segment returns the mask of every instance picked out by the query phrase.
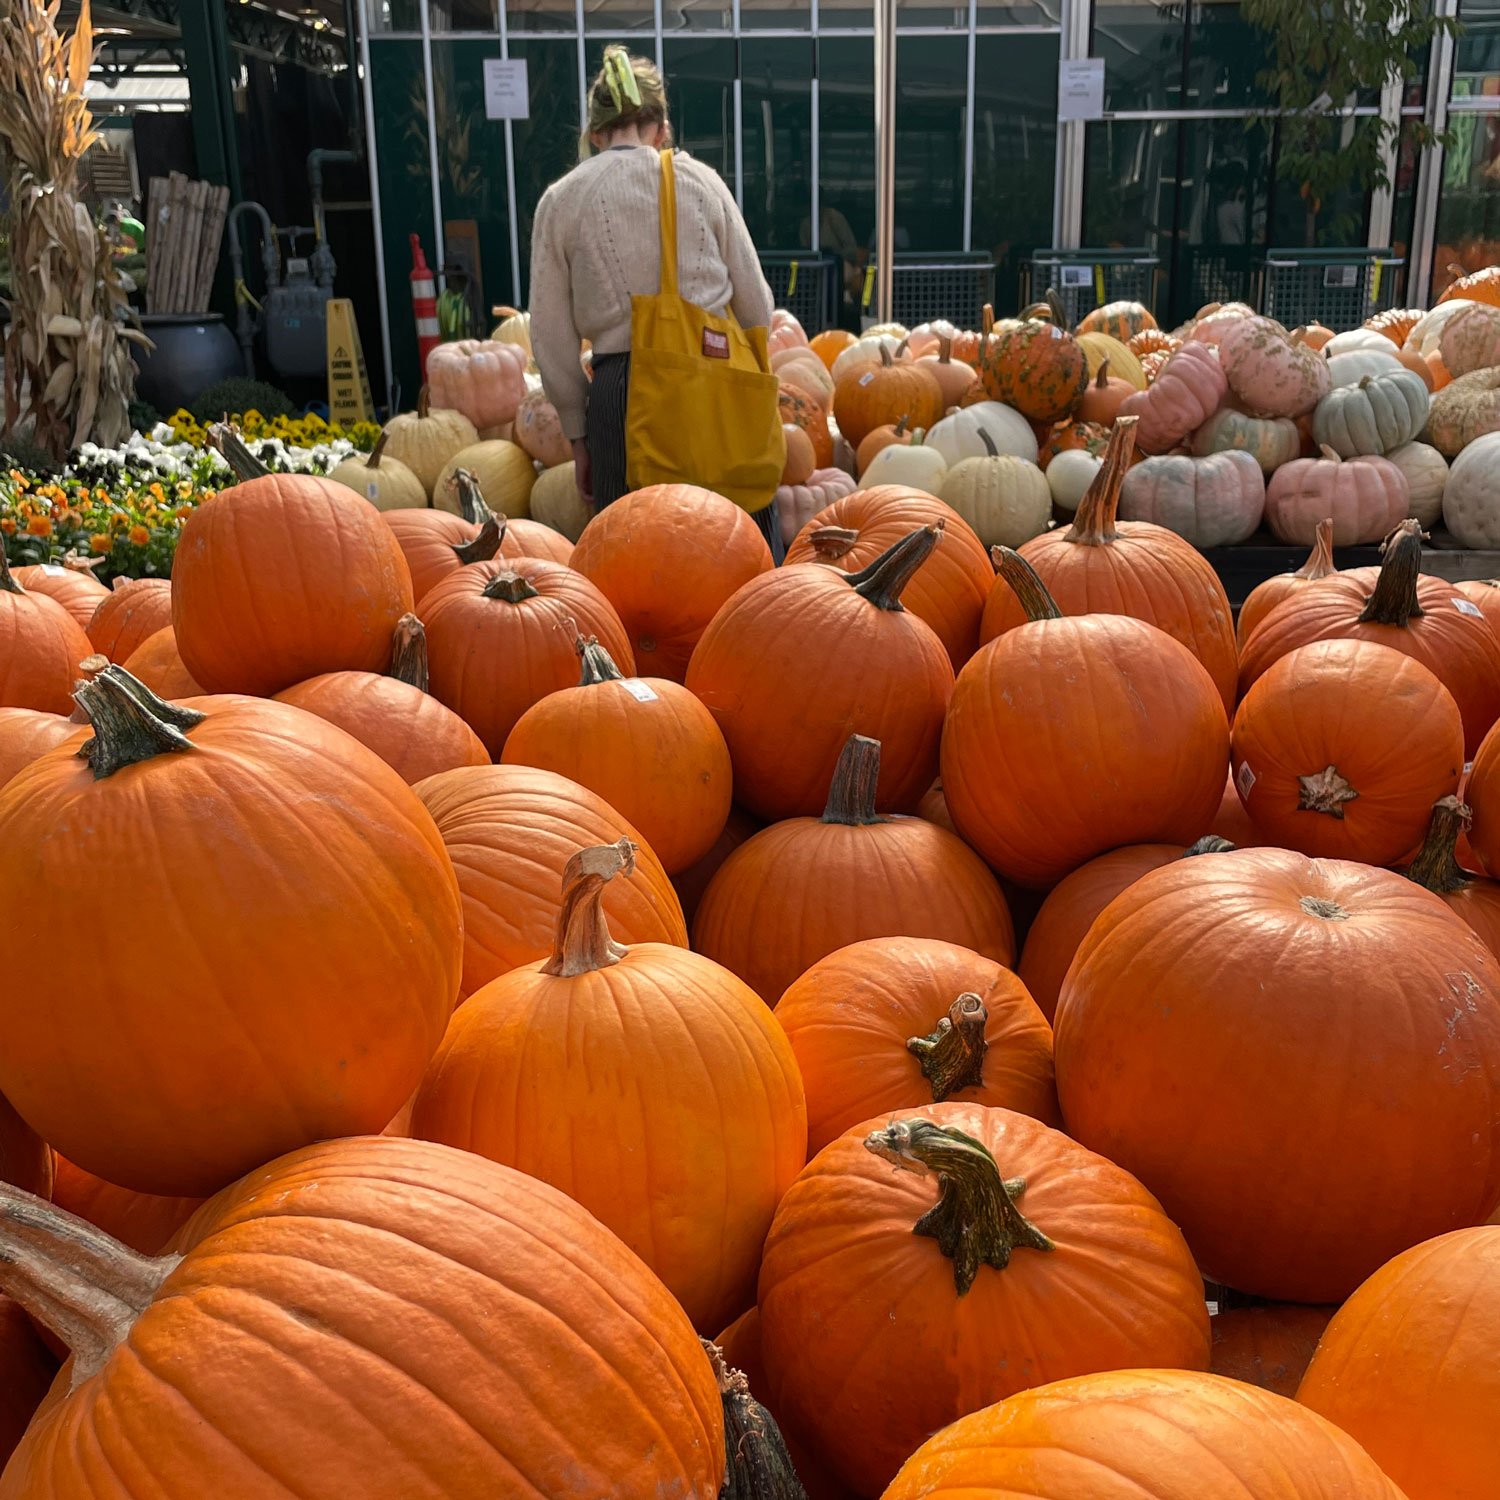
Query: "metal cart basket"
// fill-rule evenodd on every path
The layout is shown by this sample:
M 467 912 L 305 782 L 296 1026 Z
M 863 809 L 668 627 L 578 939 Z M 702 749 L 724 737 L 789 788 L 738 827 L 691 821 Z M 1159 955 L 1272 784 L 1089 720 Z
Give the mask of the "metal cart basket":
M 777 252 L 767 251 L 760 254 L 761 267 L 774 298 L 775 305 L 793 313 L 810 334 L 837 324 L 839 319 L 841 263 L 836 256 L 808 251 Z
M 1293 328 L 1316 320 L 1338 332 L 1356 327 L 1376 312 L 1395 305 L 1405 264 L 1389 247 L 1328 249 L 1268 250 L 1262 265 L 1259 305 L 1263 313 Z
M 937 319 L 945 319 L 960 327 L 975 328 L 981 324 L 984 306 L 994 301 L 995 263 L 989 255 L 983 253 L 944 255 L 896 254 L 892 280 L 892 318 L 909 328 Z M 862 313 L 867 321 L 872 317 L 875 268 L 873 260 L 866 270 L 862 299 Z
M 1038 301 L 1048 290 L 1055 290 L 1061 300 L 1069 323 L 1075 326 L 1090 310 L 1120 300 L 1139 301 L 1155 312 L 1159 266 L 1157 255 L 1145 247 L 1133 248 L 1111 248 L 1047 249 L 1035 251 L 1023 274 L 1023 302 Z

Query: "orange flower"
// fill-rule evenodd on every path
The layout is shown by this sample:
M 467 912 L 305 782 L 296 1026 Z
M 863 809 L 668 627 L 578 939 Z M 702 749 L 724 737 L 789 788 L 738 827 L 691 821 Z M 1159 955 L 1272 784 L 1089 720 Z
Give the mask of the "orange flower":
M 90 537 L 90 551 L 97 555 L 106 554 L 111 550 L 112 540 L 107 534 L 97 533 Z
M 65 524 L 70 528 L 78 528 L 82 523 L 82 516 L 77 510 L 69 509 L 63 512 L 62 519 Z
M 0 521 L 0 531 L 7 535 L 15 535 L 17 528 L 16 522 L 10 518 L 6 518 Z
M 45 516 L 35 515 L 29 520 L 27 529 L 29 534 L 39 537 L 45 537 L 50 535 L 53 529 L 51 519 Z
M 137 546 L 146 546 L 151 538 L 149 529 L 143 525 L 136 525 L 131 527 L 128 536 L 131 543 Z
M 194 508 L 188 505 L 183 505 L 176 508 L 174 512 L 176 519 L 184 521 L 192 516 Z

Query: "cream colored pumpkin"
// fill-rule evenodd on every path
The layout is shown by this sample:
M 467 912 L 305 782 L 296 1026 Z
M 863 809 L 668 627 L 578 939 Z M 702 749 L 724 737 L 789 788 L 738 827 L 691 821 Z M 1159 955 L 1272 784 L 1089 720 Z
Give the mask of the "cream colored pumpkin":
M 879 360 L 882 348 L 886 350 L 894 357 L 901 348 L 905 335 L 879 332 L 873 329 L 868 331 L 836 357 L 830 374 L 835 383 L 852 367 L 866 361 Z
M 428 496 L 422 483 L 409 468 L 386 452 L 388 437 L 382 432 L 370 454 L 353 454 L 334 467 L 326 477 L 331 481 L 346 486 L 382 511 L 411 508 L 427 508 Z
M 831 410 L 834 391 L 834 380 L 826 366 L 807 346 L 800 346 L 771 357 L 772 368 L 781 381 L 800 390 L 817 402 L 826 411 Z
M 1096 377 L 1100 368 L 1107 360 L 1112 377 L 1123 380 L 1135 390 L 1144 390 L 1149 382 L 1138 357 L 1123 343 L 1109 334 L 1093 332 L 1075 334 L 1076 340 L 1085 353 L 1090 378 Z
M 441 475 L 455 454 L 479 441 L 478 431 L 470 420 L 459 411 L 430 406 L 430 392 L 424 386 L 419 394 L 416 412 L 393 415 L 384 428 L 386 439 L 385 456 L 405 464 L 421 483 L 429 500 L 450 507 L 436 500 L 435 490 Z
M 515 416 L 513 438 L 531 458 L 549 469 L 572 461 L 572 444 L 563 433 L 557 411 L 541 389 L 528 392 L 519 405 Z
M 575 543 L 594 513 L 578 491 L 575 479 L 575 463 L 570 461 L 546 469 L 537 477 L 530 496 L 531 518 L 557 531 Z
M 530 332 L 530 313 L 506 307 L 493 307 L 490 312 L 500 320 L 490 334 L 492 340 L 520 347 L 525 353 L 529 368 L 535 369 Z
M 1477 305 L 1470 299 L 1455 298 L 1440 303 L 1425 315 L 1414 325 L 1405 342 L 1404 347 L 1425 357 L 1440 350 L 1442 333 L 1447 322 L 1468 308 Z
M 995 451 L 1035 463 L 1039 452 L 1035 433 L 1030 423 L 1013 408 L 998 402 L 980 402 L 971 406 L 952 410 L 931 428 L 926 439 L 927 445 L 941 453 L 950 468 L 964 459 L 987 456 L 989 450 L 981 433 L 986 434 Z
M 1083 449 L 1066 449 L 1054 455 L 1044 473 L 1056 509 L 1073 514 L 1102 466 L 1102 458 Z
M 1407 481 L 1409 496 L 1409 516 L 1418 520 L 1425 531 L 1429 530 L 1441 519 L 1444 493 L 1449 474 L 1449 464 L 1437 450 L 1426 442 L 1414 441 L 1396 447 L 1385 454 L 1386 459 L 1401 470 Z
M 460 513 L 452 478 L 458 468 L 466 469 L 476 478 L 483 500 L 493 512 L 513 518 L 524 518 L 530 515 L 530 497 L 537 476 L 533 461 L 518 444 L 505 440 L 480 441 L 459 451 L 444 468 L 434 489 L 434 505 Z
M 1369 376 L 1382 375 L 1405 368 L 1393 352 L 1389 354 L 1375 347 L 1335 355 L 1326 360 L 1333 388 L 1358 385 L 1361 380 Z
M 913 435 L 913 443 L 891 445 L 880 450 L 871 461 L 860 478 L 858 489 L 862 491 L 885 485 L 894 485 L 917 489 L 936 496 L 949 468 L 942 454 L 923 441 L 924 435 L 920 431 Z
M 1052 495 L 1046 477 L 1035 464 L 1013 456 L 996 453 L 962 460 L 945 474 L 938 496 L 968 522 L 986 547 L 1001 545 L 1016 548 L 1047 529 L 1051 518 Z
M 1362 327 L 1335 334 L 1323 347 L 1323 354 L 1329 358 L 1343 354 L 1369 350 L 1390 354 L 1390 340 L 1383 334 L 1373 329 Z
M 1475 371 L 1500 365 L 1500 307 L 1477 303 L 1470 303 L 1444 323 L 1439 336 L 1439 348 L 1442 364 L 1452 377 L 1458 377 Z
M 1474 439 L 1455 458 L 1450 469 L 1444 492 L 1442 514 L 1448 529 L 1463 546 L 1477 550 L 1500 549 L 1500 432 L 1489 432 Z

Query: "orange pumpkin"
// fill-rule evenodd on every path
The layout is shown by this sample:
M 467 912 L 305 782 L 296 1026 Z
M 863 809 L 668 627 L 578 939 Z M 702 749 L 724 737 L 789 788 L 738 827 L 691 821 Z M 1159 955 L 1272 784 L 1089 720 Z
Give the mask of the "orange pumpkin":
M 1054 423 L 1068 416 L 1082 399 L 1089 378 L 1085 350 L 1060 322 L 1023 316 L 1021 322 L 990 339 L 981 353 L 978 365 L 980 380 L 989 398 L 1009 405 L 1032 421 Z
M 1334 562 L 1332 549 L 1333 521 L 1329 518 L 1318 523 L 1315 529 L 1315 539 L 1307 560 L 1295 571 L 1276 575 L 1264 580 L 1250 591 L 1240 608 L 1236 631 L 1237 644 L 1242 651 L 1254 631 L 1276 605 L 1298 593 L 1305 585 L 1327 577 L 1338 571 Z
M 119 578 L 114 588 L 98 605 L 87 628 L 93 649 L 121 665 L 150 635 L 171 624 L 171 586 L 169 580 L 156 578 L 134 579 Z
M 1366 320 L 1363 326 L 1380 333 L 1393 342 L 1398 348 L 1404 345 L 1413 328 L 1426 316 L 1426 310 L 1410 308 L 1392 308 L 1375 314 Z
M 1116 301 L 1095 308 L 1085 315 L 1076 328 L 1079 333 L 1100 333 L 1110 335 L 1124 344 L 1139 334 L 1158 330 L 1158 324 L 1151 311 L 1140 302 L 1128 301 Z
M 943 523 L 943 539 L 902 592 L 902 604 L 938 634 L 956 674 L 978 646 L 980 620 L 994 575 L 983 544 L 966 521 L 946 504 L 925 492 L 896 486 L 879 486 L 851 494 L 822 509 L 798 534 L 786 552 L 785 565 L 814 561 L 829 564 L 847 574 L 863 570 L 917 527 Z
M 1439 304 L 1458 299 L 1480 302 L 1493 306 L 1500 306 L 1500 266 L 1490 265 L 1472 272 L 1465 272 L 1462 266 L 1454 264 L 1447 268 L 1454 278 L 1436 300 Z
M 977 369 L 982 352 L 993 335 L 996 323 L 992 306 L 987 303 L 982 309 L 980 330 L 956 330 L 952 340 L 953 357 Z
M 146 638 L 123 663 L 125 670 L 159 696 L 170 699 L 179 699 L 204 695 L 205 690 L 187 670 L 178 651 L 174 629 L 169 624 Z
M 54 1179 L 53 1158 L 49 1147 L 20 1116 L 4 1096 L 0 1096 L 0 1182 L 9 1183 L 42 1197 L 50 1196 Z
M 1001 587 L 1013 587 L 1029 622 L 982 647 L 959 676 L 945 724 L 941 758 L 943 791 L 956 828 L 996 870 L 1023 886 L 1047 888 L 1092 857 L 1121 845 L 1154 842 L 1190 843 L 1207 827 L 1221 800 L 1229 728 L 1213 680 L 1187 649 L 1153 626 L 1121 614 L 1083 614 L 1064 618 L 1023 555 L 996 548 Z
M 586 527 L 574 551 L 572 567 L 592 582 L 618 611 L 639 668 L 647 675 L 682 682 L 699 638 L 727 600 L 747 582 L 773 569 L 771 553 L 755 521 L 744 510 L 713 492 L 688 485 L 660 485 L 630 493 L 598 513 Z M 606 639 L 611 654 L 622 667 L 626 660 Z
M 1407 877 L 1438 896 L 1479 935 L 1493 953 L 1500 955 L 1500 885 L 1491 879 L 1473 876 L 1458 863 L 1458 844 L 1471 823 L 1471 809 L 1456 796 L 1447 796 L 1434 803 L 1428 832 L 1420 851 L 1404 871 Z
M 736 973 L 772 1005 L 813 964 L 841 947 L 865 939 L 902 935 L 942 939 L 965 947 L 1006 966 L 1014 955 L 1014 934 L 1007 905 L 991 872 L 959 839 L 921 818 L 877 816 L 874 794 L 880 766 L 879 742 L 853 735 L 839 757 L 822 818 L 795 818 L 772 825 L 737 848 L 714 875 L 700 903 L 693 931 L 695 948 Z M 756 923 L 744 919 L 753 910 Z
M 168 1197 L 140 1193 L 108 1183 L 59 1156 L 54 1158 L 55 1178 L 51 1201 L 59 1208 L 82 1219 L 128 1247 L 145 1255 L 161 1255 L 178 1231 L 204 1203 L 205 1199 Z
M 25 1433 L 28 1424 L 53 1383 L 59 1362 L 39 1336 L 33 1322 L 20 1305 L 0 1296 L 0 1469 L 4 1466 Z
M 736 797 L 747 810 L 767 820 L 816 814 L 822 807 L 833 766 L 851 733 L 867 733 L 884 744 L 882 777 L 876 805 L 882 810 L 908 810 L 934 780 L 943 715 L 952 689 L 953 669 L 942 643 L 924 621 L 902 607 L 902 593 L 942 537 L 942 521 L 916 528 L 857 573 L 845 574 L 829 566 L 785 567 L 755 578 L 728 601 L 705 630 L 688 669 L 686 685 L 712 712 L 728 744 L 734 768 Z
M 76 734 L 78 726 L 65 716 L 38 710 L 19 708 L 0 708 L 0 787 L 26 766 L 54 747 Z
M 1494 1357 L 1493 1333 L 1500 1316 L 1500 1226 L 1461 1229 L 1418 1245 L 1381 1267 L 1336 1313 L 1324 1333 L 1297 1395 L 1301 1404 L 1332 1421 L 1362 1445 L 1412 1500 L 1477 1500 L 1494 1492 L 1495 1411 L 1500 1399 L 1500 1375 Z
M 776 1018 L 791 1041 L 807 1096 L 809 1157 L 862 1120 L 949 1099 L 1011 1109 L 1054 1125 L 1060 1124 L 1053 1074 L 1051 1030 L 1022 983 L 1001 965 L 968 949 L 937 940 L 896 937 L 856 942 L 821 959 L 790 985 L 776 1006 Z
M 959 405 L 978 380 L 978 375 L 972 365 L 954 357 L 952 339 L 947 336 L 940 338 L 938 352 L 922 356 L 918 363 L 937 379 L 943 398 L 944 408 Z
M 478 1157 L 428 1143 L 373 1138 L 333 1141 L 280 1158 L 218 1195 L 183 1230 L 172 1257 L 144 1258 L 49 1207 L 0 1191 L 1 1284 L 77 1342 L 69 1376 L 32 1424 L 0 1485 L 0 1495 L 125 1497 L 140 1474 L 160 1496 L 267 1496 L 331 1476 L 324 1490 L 376 1500 L 462 1494 L 519 1495 L 521 1484 L 554 1500 L 633 1495 L 713 1495 L 725 1467 L 721 1409 L 714 1376 L 689 1323 L 666 1290 L 595 1218 L 550 1187 Z M 284 1466 L 292 1451 L 309 1456 L 293 1481 Z
M 1079 421 L 1107 427 L 1113 425 L 1121 404 L 1136 389 L 1127 382 L 1110 375 L 1108 358 L 1101 362 L 1096 378 L 1089 383 L 1077 408 Z
M 1246 1383 L 1292 1399 L 1334 1310 L 1326 1307 L 1310 1307 L 1291 1304 L 1261 1304 L 1222 1310 L 1211 1319 L 1212 1348 L 1210 1369 L 1213 1374 Z
M 449 481 L 458 497 L 462 516 L 477 524 L 476 543 L 483 547 L 489 546 L 491 522 L 498 529 L 498 549 L 487 554 L 507 559 L 531 557 L 566 565 L 570 563 L 573 545 L 566 536 L 549 525 L 523 517 L 508 517 L 503 512 L 497 516 L 486 503 L 478 478 L 467 467 L 456 468 Z M 489 560 L 484 551 L 478 551 L 474 557 L 464 557 L 462 561 Z
M 1260 848 L 1170 865 L 1144 876 L 1111 904 L 1088 931 L 1064 983 L 1055 1022 L 1058 1087 L 1067 1128 L 1077 1139 L 1138 1175 L 1184 1232 L 1205 1275 L 1257 1297 L 1311 1303 L 1337 1303 L 1390 1256 L 1452 1225 L 1479 1222 L 1500 1202 L 1500 1155 L 1494 1151 L 1493 1079 L 1500 1072 L 1500 963 L 1443 901 L 1392 872 Z
M 550 694 L 526 711 L 508 736 L 501 759 L 504 764 L 535 766 L 552 771 L 596 792 L 643 834 L 670 876 L 689 867 L 708 852 L 721 833 L 730 810 L 732 775 L 729 753 L 719 729 L 703 704 L 682 685 L 663 679 L 625 679 L 602 644 L 578 636 L 573 645 L 583 665 L 580 685 Z
M 63 607 L 84 630 L 88 631 L 95 612 L 110 595 L 110 590 L 96 579 L 91 572 L 52 564 L 21 565 L 13 569 L 13 578 L 27 592 L 51 598 Z
M 690 929 L 702 897 L 709 883 L 730 854 L 753 835 L 765 826 L 739 808 L 731 807 L 728 818 L 717 840 L 697 862 L 672 876 L 672 884 L 680 902 L 686 923 Z
M 1181 346 L 1182 340 L 1171 333 L 1155 327 L 1141 329 L 1125 340 L 1127 348 L 1139 358 L 1158 353 L 1169 354 Z
M 877 1495 L 930 1432 L 1028 1387 L 1104 1367 L 1207 1368 L 1210 1334 L 1200 1278 L 1179 1232 L 1139 1182 L 1062 1134 L 1026 1116 L 973 1104 L 947 1103 L 876 1118 L 846 1132 L 814 1158 L 783 1199 L 766 1242 L 758 1295 L 769 1401 L 859 1495 Z
M 458 887 L 432 821 L 398 776 L 349 736 L 285 705 L 239 697 L 192 708 L 159 700 L 118 667 L 110 666 L 78 691 L 93 732 L 80 751 L 66 743 L 25 769 L 0 792 L 0 835 L 33 854 L 0 870 L 0 893 L 11 902 L 24 890 L 34 912 L 64 901 L 89 911 L 89 941 L 60 947 L 36 941 L 41 915 L 22 921 L 7 960 L 7 1003 L 0 1018 L 0 1087 L 51 1144 L 81 1166 L 123 1186 L 165 1195 L 203 1192 L 287 1147 L 319 1138 L 381 1128 L 415 1086 L 457 996 L 462 941 Z M 149 922 L 121 892 L 156 892 Z
M 853 333 L 843 329 L 826 329 L 813 336 L 809 341 L 809 346 L 830 371 L 839 354 L 856 343 L 856 337 Z
M 904 415 L 894 423 L 883 425 L 872 430 L 860 443 L 857 450 L 855 464 L 857 472 L 863 474 L 878 453 L 891 446 L 909 446 L 920 436 L 920 430 L 911 429 Z
M 1045 471 L 1051 459 L 1061 452 L 1076 449 L 1100 456 L 1105 452 L 1110 434 L 1106 428 L 1097 423 L 1076 419 L 1056 424 L 1040 435 L 1038 465 Z
M 399 509 L 381 513 L 381 518 L 396 538 L 410 571 L 415 601 L 419 605 L 438 582 L 468 563 L 488 561 L 500 555 L 502 534 L 498 519 L 492 517 L 481 526 L 448 511 L 436 509 Z
M 834 447 L 827 414 L 823 406 L 801 389 L 782 382 L 779 392 L 779 411 L 784 426 L 795 426 L 805 433 L 812 444 L 816 468 L 832 467 L 834 460 Z
M 752 1297 L 760 1250 L 776 1204 L 805 1161 L 806 1119 L 803 1090 L 789 1042 L 757 996 L 724 968 L 683 948 L 653 942 L 624 947 L 614 941 L 600 903 L 611 880 L 634 869 L 631 846 L 587 847 L 570 858 L 562 883 L 562 902 L 550 958 L 503 974 L 459 1009 L 417 1095 L 412 1114 L 412 1134 L 487 1156 L 553 1185 L 590 1210 L 655 1270 L 699 1328 L 714 1329 Z M 585 1037 L 589 1062 L 580 1072 L 578 1047 Z M 620 1100 L 636 1101 L 622 1119 Z
M 786 423 L 783 427 L 786 455 L 780 482 L 784 485 L 798 485 L 806 483 L 816 468 L 816 459 L 812 442 L 808 435 L 802 428 Z
M 387 666 L 395 623 L 413 607 L 412 581 L 400 549 L 378 511 L 342 485 L 311 476 L 268 474 L 231 434 L 221 440 L 232 465 L 247 478 L 198 506 L 183 527 L 173 562 L 172 623 L 183 665 L 207 691 L 268 695 L 323 672 L 338 670 L 382 671 Z
M 1475 604 L 1500 639 L 1500 580 L 1488 579 L 1484 580 L 1457 580 L 1455 586 L 1459 592 Z
M 927 429 L 942 417 L 947 405 L 939 380 L 923 363 L 907 358 L 893 359 L 890 349 L 881 344 L 878 358 L 852 363 L 836 380 L 832 413 L 843 436 L 856 447 L 873 429 L 905 416 L 912 427 Z
M 15 580 L 0 545 L 0 707 L 27 708 L 66 715 L 72 711 L 72 694 L 80 663 L 93 649 L 83 628 L 61 604 L 44 594 L 30 591 Z
M 917 816 L 935 824 L 951 833 L 957 833 L 947 809 L 946 800 L 939 781 L 923 795 L 918 805 Z
M 461 995 L 465 997 L 501 974 L 548 956 L 554 937 L 562 878 L 569 859 L 580 847 L 629 839 L 638 846 L 632 875 L 609 886 L 603 905 L 613 931 L 623 942 L 688 945 L 687 931 L 669 878 L 640 834 L 597 794 L 550 771 L 509 765 L 458 769 L 428 779 L 415 789 L 430 813 L 451 858 L 463 904 L 464 942 Z

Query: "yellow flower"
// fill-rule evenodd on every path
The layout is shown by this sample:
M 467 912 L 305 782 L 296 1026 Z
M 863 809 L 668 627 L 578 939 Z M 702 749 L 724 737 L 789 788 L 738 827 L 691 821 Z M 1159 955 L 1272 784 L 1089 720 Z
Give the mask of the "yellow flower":
M 150 540 L 150 531 L 143 525 L 138 524 L 131 527 L 128 536 L 131 543 L 137 546 L 146 546 Z
M 90 551 L 97 555 L 102 555 L 107 553 L 111 550 L 112 540 L 109 535 L 102 533 L 97 533 L 90 537 Z

